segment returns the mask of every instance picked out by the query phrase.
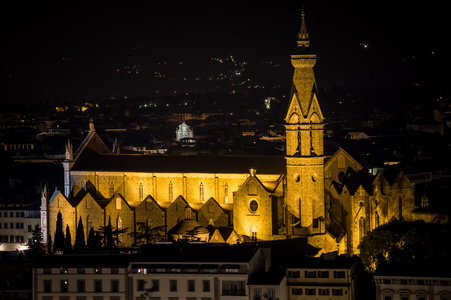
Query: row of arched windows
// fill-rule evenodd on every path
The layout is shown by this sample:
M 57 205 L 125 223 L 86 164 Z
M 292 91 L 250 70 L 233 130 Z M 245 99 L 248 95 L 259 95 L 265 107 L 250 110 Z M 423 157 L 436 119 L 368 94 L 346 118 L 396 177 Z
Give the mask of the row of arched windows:
M 172 181 L 169 181 L 168 186 L 168 201 L 173 201 L 174 199 L 174 186 Z M 200 182 L 199 187 L 199 198 L 201 202 L 205 202 L 205 186 L 203 182 Z M 229 188 L 227 183 L 225 183 L 223 187 L 224 187 L 224 199 L 225 203 L 228 203 L 228 198 Z M 144 199 L 143 185 L 144 184 L 140 182 L 138 192 L 139 190 L 139 198 L 140 200 Z M 114 194 L 114 184 L 112 181 L 110 184 L 110 189 L 109 193 L 111 198 Z

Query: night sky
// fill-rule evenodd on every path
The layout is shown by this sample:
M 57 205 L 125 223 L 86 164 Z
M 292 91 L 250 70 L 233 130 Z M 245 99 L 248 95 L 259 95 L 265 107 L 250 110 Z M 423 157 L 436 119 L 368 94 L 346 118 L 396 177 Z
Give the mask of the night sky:
M 253 62 L 270 61 L 280 65 L 279 69 L 264 75 L 274 81 L 289 81 L 292 73 L 289 58 L 296 50 L 296 35 L 299 29 L 302 1 L 209 1 L 111 1 L 69 2 L 55 1 L 24 3 L 15 1 L 2 11 L 2 52 L 1 77 L 2 83 L 1 102 L 11 102 L 75 100 L 101 100 L 113 96 L 151 96 L 156 87 L 141 77 L 125 78 L 116 70 L 125 66 L 169 60 L 191 61 L 233 55 L 237 60 Z M 352 87 L 384 87 L 407 83 L 431 84 L 439 91 L 449 91 L 449 46 L 445 46 L 449 32 L 445 4 L 431 4 L 427 2 L 410 3 L 404 6 L 381 1 L 303 1 L 306 13 L 307 27 L 310 34 L 312 52 L 317 54 L 318 62 L 315 68 L 318 85 L 326 88 L 336 85 Z

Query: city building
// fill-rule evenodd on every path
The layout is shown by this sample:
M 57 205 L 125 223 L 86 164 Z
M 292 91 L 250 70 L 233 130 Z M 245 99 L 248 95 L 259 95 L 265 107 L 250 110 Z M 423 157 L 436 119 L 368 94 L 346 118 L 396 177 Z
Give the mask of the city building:
M 23 250 L 28 248 L 29 243 L 33 236 L 32 232 L 36 226 L 40 226 L 40 208 L 38 202 L 28 203 L 16 203 L 10 202 L 0 204 L 0 251 L 10 251 Z
M 356 299 L 357 267 L 356 259 L 350 258 L 327 258 L 334 253 L 330 253 L 322 258 L 311 258 L 291 263 L 287 266 L 286 272 L 288 293 L 288 299 L 351 299 Z
M 129 255 L 123 254 L 103 254 L 99 255 L 93 254 L 88 254 L 84 255 L 52 255 L 44 256 L 38 260 L 33 270 L 33 300 L 40 300 L 61 299 L 92 300 L 122 300 L 129 299 L 128 294 L 129 289 L 128 284 L 128 267 Z
M 91 253 L 67 255 L 46 255 L 39 260 L 33 270 L 33 299 L 38 300 L 63 299 L 112 300 L 131 299 L 135 300 L 146 299 L 230 299 L 230 298 L 246 300 L 250 299 L 250 295 L 248 283 L 250 276 L 263 268 L 269 263 L 263 249 L 250 244 L 230 246 L 195 244 L 161 244 L 148 247 L 138 253 L 100 254 Z
M 212 300 L 229 299 L 250 299 L 248 282 L 250 276 L 264 267 L 266 258 L 261 248 L 256 248 L 252 245 L 219 246 L 215 245 L 194 245 L 181 246 L 165 245 L 159 245 L 144 251 L 130 262 L 130 271 L 129 275 L 132 292 L 132 299 L 144 300 L 146 295 L 151 299 L 187 299 L 191 300 L 198 299 Z
M 66 147 L 66 156 L 64 162 L 64 190 L 56 192 L 42 202 L 43 216 L 42 223 L 50 236 L 54 236 L 58 212 L 62 214 L 64 225 L 69 227 L 73 240 L 79 219 L 83 221 L 86 237 L 91 228 L 97 229 L 111 221 L 114 228 L 137 232 L 137 223 L 145 223 L 153 227 L 164 226 L 166 233 L 185 218 L 186 207 L 191 208 L 193 217 L 201 226 L 232 227 L 242 240 L 275 240 L 304 237 L 322 253 L 337 251 L 343 253 L 358 254 L 358 244 L 368 232 L 381 225 L 393 220 L 408 220 L 447 221 L 446 217 L 428 214 L 429 209 L 423 209 L 421 214 L 414 214 L 415 208 L 429 206 L 428 202 L 416 203 L 414 185 L 403 173 L 370 175 L 362 165 L 342 148 L 329 157 L 324 154 L 324 117 L 321 110 L 313 68 L 316 62 L 316 55 L 310 52 L 310 42 L 303 11 L 298 39 L 298 53 L 290 57 L 294 70 L 292 88 L 285 120 L 286 156 L 247 156 L 133 155 L 112 153 L 96 132 L 92 121 L 89 126 L 89 133 L 75 152 L 70 141 Z M 120 241 L 120 246 L 131 246 L 136 242 L 131 235 L 122 235 Z
M 414 271 L 409 274 L 403 271 L 401 276 L 399 272 L 389 272 L 384 274 L 378 274 L 374 276 L 374 280 L 376 288 L 376 300 L 447 300 L 451 299 L 451 276 L 449 276 L 449 272 L 443 273 L 438 272 L 434 275 L 429 272 L 416 272 Z

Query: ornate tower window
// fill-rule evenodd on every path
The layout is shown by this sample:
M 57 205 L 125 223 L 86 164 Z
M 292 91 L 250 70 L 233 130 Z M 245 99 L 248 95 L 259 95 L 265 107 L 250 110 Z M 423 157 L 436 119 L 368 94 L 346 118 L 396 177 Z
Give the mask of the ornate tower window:
M 173 201 L 173 185 L 172 181 L 169 181 L 168 192 L 168 199 L 169 201 Z
M 116 208 L 117 210 L 121 210 L 122 203 L 121 198 L 117 197 L 116 200 Z
M 143 186 L 142 181 L 139 185 L 139 199 L 142 200 L 143 198 Z
M 203 182 L 201 182 L 199 188 L 200 193 L 200 197 L 199 197 L 201 202 L 205 201 L 204 200 L 204 186 Z
M 379 213 L 376 209 L 375 214 L 375 226 L 376 228 L 379 227 L 380 223 L 380 218 Z

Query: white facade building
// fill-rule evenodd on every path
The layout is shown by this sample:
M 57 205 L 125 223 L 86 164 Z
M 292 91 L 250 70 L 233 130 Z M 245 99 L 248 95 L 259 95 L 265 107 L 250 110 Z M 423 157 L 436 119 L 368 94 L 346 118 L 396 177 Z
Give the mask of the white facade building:
M 0 251 L 11 251 L 22 250 L 27 247 L 32 236 L 32 231 L 37 224 L 39 227 L 41 222 L 40 215 L 39 203 L 23 204 L 19 204 L 10 203 L 0 205 Z

